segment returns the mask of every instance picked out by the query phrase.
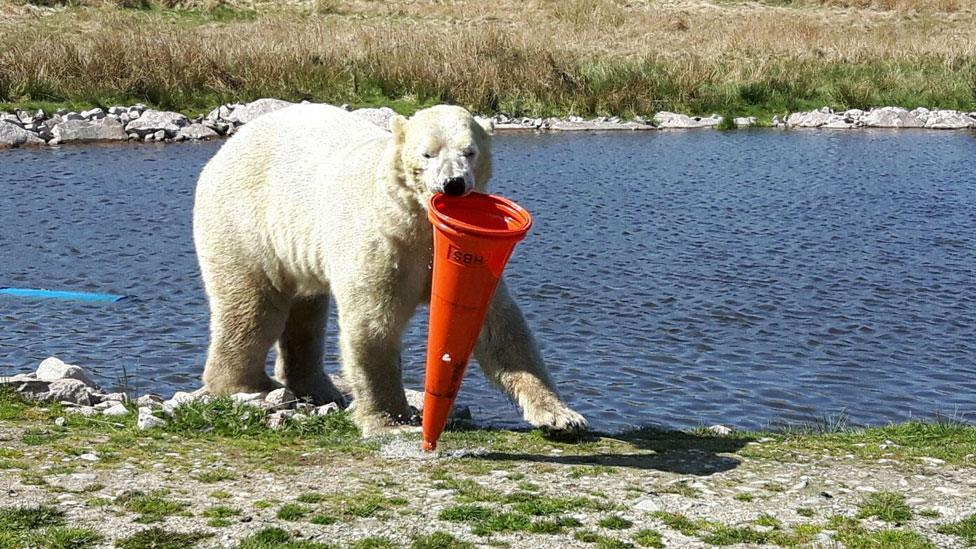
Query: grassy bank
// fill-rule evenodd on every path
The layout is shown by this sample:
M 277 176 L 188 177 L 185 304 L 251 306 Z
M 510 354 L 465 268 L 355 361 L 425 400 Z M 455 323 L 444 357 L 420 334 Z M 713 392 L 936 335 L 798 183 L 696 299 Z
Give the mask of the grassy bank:
M 975 493 L 976 428 L 952 423 L 917 423 L 842 432 L 736 433 L 730 436 L 649 429 L 611 436 L 595 434 L 583 440 L 554 441 L 536 432 L 477 430 L 446 432 L 442 456 L 431 459 L 414 452 L 418 437 L 363 441 L 343 413 L 271 430 L 262 427 L 263 412 L 221 400 L 181 408 L 164 429 L 137 431 L 134 416 L 83 418 L 56 406 L 41 407 L 0 392 L 0 484 L 9 496 L 0 507 L 0 548 L 117 546 L 122 548 L 235 546 L 240 548 L 409 547 L 413 548 L 522 547 L 700 547 L 743 543 L 798 547 L 825 536 L 851 547 L 936 547 L 976 543 L 976 519 L 970 504 Z
M 756 115 L 762 117 L 826 105 L 841 109 L 888 105 L 976 110 L 976 3 L 971 0 L 806 0 L 646 2 L 607 0 L 462 2 L 323 0 L 290 3 L 152 0 L 33 2 L 54 7 L 37 9 L 12 0 L 0 0 L 0 103 L 10 106 L 104 106 L 137 102 L 196 114 L 221 103 L 266 97 L 364 105 L 390 104 L 404 113 L 434 102 L 459 103 L 482 113 L 502 112 L 513 115 L 648 115 L 663 109 L 698 114 Z

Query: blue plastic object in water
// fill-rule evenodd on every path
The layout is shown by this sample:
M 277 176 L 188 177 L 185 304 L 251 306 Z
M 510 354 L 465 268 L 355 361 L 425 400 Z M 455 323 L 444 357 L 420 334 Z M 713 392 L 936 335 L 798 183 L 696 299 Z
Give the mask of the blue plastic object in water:
M 0 289 L 0 295 L 7 295 L 16 297 L 57 299 L 82 301 L 91 302 L 119 302 L 128 296 L 109 294 L 85 292 L 63 291 L 40 289 L 16 288 L 4 287 Z

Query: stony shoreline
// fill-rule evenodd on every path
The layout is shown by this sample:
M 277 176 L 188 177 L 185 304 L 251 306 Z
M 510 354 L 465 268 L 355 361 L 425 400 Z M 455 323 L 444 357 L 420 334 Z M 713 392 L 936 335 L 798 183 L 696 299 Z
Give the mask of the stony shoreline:
M 203 140 L 232 135 L 240 127 L 260 115 L 293 104 L 279 99 L 267 98 L 244 104 L 226 104 L 212 110 L 208 114 L 190 118 L 180 113 L 150 109 L 141 104 L 127 107 L 115 106 L 105 110 L 98 108 L 80 112 L 60 110 L 50 115 L 41 110 L 0 113 L 0 148 L 47 145 L 52 146 L 70 143 L 135 141 L 146 142 L 174 142 Z M 827 107 L 814 111 L 793 113 L 782 119 L 774 116 L 770 125 L 775 128 L 822 128 L 827 129 L 906 128 L 954 130 L 976 129 L 976 112 L 918 108 L 911 111 L 896 107 L 883 107 L 865 111 L 858 108 L 836 113 Z M 642 131 L 676 129 L 718 128 L 723 124 L 723 118 L 715 114 L 705 117 L 668 112 L 660 112 L 650 119 L 638 117 L 628 121 L 615 116 L 589 119 L 573 116 L 566 118 L 535 118 L 515 117 L 499 114 L 492 117 L 497 131 Z M 359 108 L 351 111 L 385 128 L 394 112 L 391 108 Z M 755 117 L 734 118 L 733 125 L 738 128 L 757 126 Z

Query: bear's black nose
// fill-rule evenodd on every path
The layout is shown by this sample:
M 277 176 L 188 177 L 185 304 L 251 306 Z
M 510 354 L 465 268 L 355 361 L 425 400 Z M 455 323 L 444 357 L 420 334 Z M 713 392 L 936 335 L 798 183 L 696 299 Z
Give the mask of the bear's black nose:
M 444 185 L 444 193 L 450 196 L 459 196 L 463 195 L 466 189 L 465 181 L 463 177 L 455 177 L 448 180 Z

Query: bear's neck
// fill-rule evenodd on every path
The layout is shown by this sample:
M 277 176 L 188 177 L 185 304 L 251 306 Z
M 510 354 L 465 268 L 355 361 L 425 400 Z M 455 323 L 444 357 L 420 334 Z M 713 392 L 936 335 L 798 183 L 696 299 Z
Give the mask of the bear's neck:
M 383 154 L 376 177 L 377 191 L 381 198 L 378 202 L 377 225 L 386 237 L 394 239 L 412 247 L 430 248 L 432 244 L 432 229 L 427 217 L 425 205 L 416 190 L 417 186 L 410 185 L 408 180 L 410 168 L 404 164 L 391 139 Z

